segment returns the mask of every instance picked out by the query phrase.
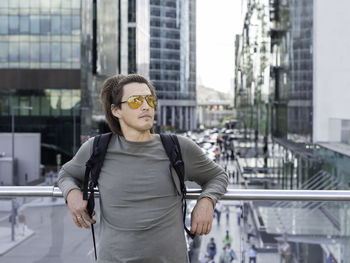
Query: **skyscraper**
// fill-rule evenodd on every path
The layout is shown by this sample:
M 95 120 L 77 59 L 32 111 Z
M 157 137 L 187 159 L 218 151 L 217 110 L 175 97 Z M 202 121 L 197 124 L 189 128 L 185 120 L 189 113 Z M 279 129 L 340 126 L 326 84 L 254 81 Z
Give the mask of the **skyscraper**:
M 150 0 L 150 79 L 156 88 L 159 100 L 157 116 L 157 126 L 164 128 L 190 129 L 194 129 L 196 124 L 195 116 L 196 94 L 196 0 L 190 0 L 179 1 L 175 0 Z

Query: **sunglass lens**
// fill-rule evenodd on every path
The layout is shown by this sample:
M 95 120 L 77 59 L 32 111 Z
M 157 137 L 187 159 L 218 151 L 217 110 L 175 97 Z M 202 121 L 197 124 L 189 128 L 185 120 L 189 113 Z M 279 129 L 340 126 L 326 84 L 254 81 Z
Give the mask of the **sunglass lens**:
M 150 96 L 146 96 L 146 100 L 149 106 L 153 108 L 155 108 L 157 103 L 156 97 L 152 95 L 148 95 Z
M 141 96 L 133 96 L 128 99 L 128 103 L 130 107 L 130 108 L 134 109 L 138 108 L 142 105 L 143 101 L 143 97 Z

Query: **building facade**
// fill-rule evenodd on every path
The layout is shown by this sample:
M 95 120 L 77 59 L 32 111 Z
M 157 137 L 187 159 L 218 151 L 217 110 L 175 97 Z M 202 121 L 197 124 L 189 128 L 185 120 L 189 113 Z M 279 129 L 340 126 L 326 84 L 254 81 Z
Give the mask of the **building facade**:
M 150 79 L 156 88 L 159 101 L 157 112 L 157 126 L 163 129 L 176 129 L 185 130 L 194 129 L 196 125 L 196 20 L 196 0 L 190 0 L 179 1 L 175 0 L 150 0 Z

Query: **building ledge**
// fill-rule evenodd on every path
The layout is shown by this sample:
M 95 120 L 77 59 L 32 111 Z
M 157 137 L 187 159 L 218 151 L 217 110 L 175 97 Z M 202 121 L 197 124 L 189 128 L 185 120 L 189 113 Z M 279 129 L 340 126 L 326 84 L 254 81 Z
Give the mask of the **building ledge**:
M 350 145 L 339 142 L 317 142 L 314 144 L 316 144 L 322 147 L 326 148 L 330 150 L 347 156 L 350 157 Z

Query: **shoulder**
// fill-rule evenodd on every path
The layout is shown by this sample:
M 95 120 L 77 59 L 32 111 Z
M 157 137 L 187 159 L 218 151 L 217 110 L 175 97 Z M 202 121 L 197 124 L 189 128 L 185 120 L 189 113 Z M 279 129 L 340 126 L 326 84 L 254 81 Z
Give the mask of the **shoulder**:
M 178 135 L 177 136 L 181 149 L 186 149 L 191 148 L 193 147 L 198 148 L 198 145 L 192 140 L 184 136 Z

